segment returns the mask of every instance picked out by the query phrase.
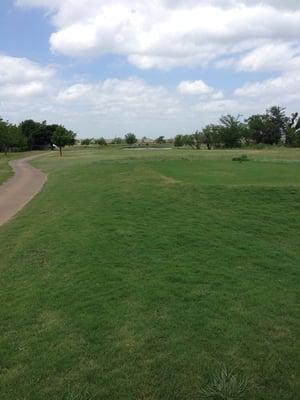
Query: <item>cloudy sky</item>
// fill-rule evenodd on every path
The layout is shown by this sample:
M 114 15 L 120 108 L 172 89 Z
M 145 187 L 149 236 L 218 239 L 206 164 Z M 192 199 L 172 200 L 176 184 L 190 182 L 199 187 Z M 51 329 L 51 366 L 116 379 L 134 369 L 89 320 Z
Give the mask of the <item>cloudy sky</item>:
M 247 115 L 261 111 L 272 105 L 281 105 L 292 111 L 300 111 L 300 0 L 86 0 L 1 0 L 0 9 L 0 116 L 16 123 L 26 118 L 61 123 L 77 132 L 80 137 L 113 137 L 133 130 L 138 136 L 155 137 L 159 135 L 172 136 L 179 133 L 189 133 L 227 113 Z

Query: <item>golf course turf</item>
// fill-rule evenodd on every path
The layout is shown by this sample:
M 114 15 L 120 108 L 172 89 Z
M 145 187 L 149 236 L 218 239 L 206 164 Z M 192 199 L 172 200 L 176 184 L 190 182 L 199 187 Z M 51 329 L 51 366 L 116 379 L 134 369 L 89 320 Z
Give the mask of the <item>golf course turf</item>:
M 216 151 L 96 149 L 67 149 L 61 159 L 56 151 L 33 161 L 33 165 L 47 173 L 48 180 L 42 191 L 13 219 L 0 230 L 0 400 L 87 400 L 91 399 L 180 400 L 216 399 L 295 400 L 299 394 L 299 351 L 297 347 L 299 331 L 300 195 L 300 149 Z M 239 397 L 223 397 L 213 394 L 215 380 L 220 380 L 224 371 L 233 376 L 237 396 L 239 387 L 245 388 Z M 232 161 L 233 156 L 247 154 L 250 161 L 241 163 Z M 9 176 L 8 168 L 2 175 Z

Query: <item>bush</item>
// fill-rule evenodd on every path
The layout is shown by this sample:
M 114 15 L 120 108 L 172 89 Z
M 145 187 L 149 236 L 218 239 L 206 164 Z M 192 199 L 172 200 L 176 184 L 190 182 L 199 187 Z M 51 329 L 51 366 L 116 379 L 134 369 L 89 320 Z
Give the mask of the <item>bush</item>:
M 83 145 L 87 146 L 91 144 L 93 140 L 94 139 L 87 138 L 82 140 L 81 141 L 81 145 Z
M 232 158 L 232 161 L 237 161 L 241 163 L 242 162 L 250 161 L 247 155 L 243 155 L 239 157 L 236 157 Z
M 123 141 L 122 138 L 118 137 L 116 137 L 112 140 L 111 144 L 122 144 Z
M 230 370 L 225 367 L 221 367 L 223 368 L 213 377 L 211 382 L 205 387 L 201 390 L 202 398 L 206 399 L 225 400 L 233 400 L 244 399 L 249 389 L 249 382 L 247 379 L 243 378 L 237 374 L 234 370 Z
M 131 145 L 135 144 L 137 142 L 137 138 L 136 138 L 135 134 L 131 133 L 129 133 L 125 135 L 125 140 L 126 144 Z
M 106 146 L 107 144 L 106 140 L 102 137 L 100 138 L 95 140 L 95 144 L 102 146 Z

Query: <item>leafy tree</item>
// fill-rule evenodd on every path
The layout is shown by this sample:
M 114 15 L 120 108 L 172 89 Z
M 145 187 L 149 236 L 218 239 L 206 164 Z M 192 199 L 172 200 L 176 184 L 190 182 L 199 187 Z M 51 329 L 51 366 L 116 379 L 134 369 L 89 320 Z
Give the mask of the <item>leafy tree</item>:
M 4 151 L 5 153 L 6 154 L 9 148 L 9 135 L 8 122 L 4 121 L 0 116 L 0 151 Z
M 288 146 L 295 147 L 300 147 L 300 118 L 298 113 L 293 113 L 289 119 L 287 128 L 286 133 L 286 143 Z
M 62 148 L 63 148 L 67 145 L 73 145 L 75 144 L 75 140 L 76 134 L 62 126 L 58 126 L 53 134 L 52 139 L 53 143 L 57 146 L 59 147 L 60 152 L 60 156 L 62 156 Z
M 33 150 L 35 145 L 36 139 L 39 135 L 41 127 L 41 124 L 32 120 L 33 119 L 29 119 L 22 122 L 19 126 L 23 135 L 27 138 L 28 148 L 29 150 Z
M 125 141 L 128 145 L 132 145 L 136 143 L 137 141 L 137 139 L 134 133 L 129 133 L 125 135 Z
M 13 124 L 9 124 L 8 127 L 8 134 L 9 138 L 8 145 L 10 150 L 18 150 L 23 151 L 27 149 L 27 140 L 21 132 L 18 126 L 17 126 Z
M 118 137 L 115 137 L 112 141 L 111 143 L 114 144 L 122 144 L 123 141 L 122 138 Z
M 40 123 L 40 128 L 41 129 L 37 130 L 34 142 L 34 147 L 36 148 L 49 146 L 53 148 L 52 138 L 53 134 L 59 125 L 55 124 L 52 124 L 48 125 L 46 121 L 43 121 L 41 125 Z
M 183 135 L 176 135 L 174 139 L 174 146 L 177 147 L 182 147 L 184 144 L 184 139 Z
M 203 142 L 203 134 L 202 132 L 197 130 L 194 134 L 193 137 L 194 135 L 194 142 L 197 149 L 200 150 L 201 148 L 201 146 Z
M 242 137 L 241 133 L 243 126 L 242 128 L 242 124 L 239 120 L 239 117 L 235 117 L 231 115 L 227 114 L 229 115 L 222 116 L 220 119 L 219 133 L 224 147 L 227 148 L 231 148 L 240 147 L 241 145 L 241 141 Z
M 249 117 L 246 121 L 248 127 L 250 140 L 257 144 L 264 143 L 265 137 L 267 116 L 265 115 L 261 115 L 257 114 Z
M 155 139 L 155 143 L 158 144 L 165 144 L 166 142 L 165 137 L 163 136 L 159 136 L 159 137 Z
M 83 145 L 87 146 L 91 144 L 93 140 L 92 138 L 86 138 L 81 140 L 81 145 Z
M 219 126 L 217 125 L 209 124 L 211 125 L 206 125 L 202 130 L 201 137 L 202 143 L 206 145 L 208 150 L 210 150 L 214 147 L 220 147 L 221 142 L 219 130 Z
M 184 135 L 183 138 L 184 145 L 190 146 L 190 147 L 194 148 L 195 146 L 195 139 L 194 135 Z
M 285 113 L 285 109 L 277 106 L 274 106 L 267 110 L 266 132 L 265 143 L 272 144 L 279 144 L 282 139 L 286 131 L 288 124 L 288 119 Z
M 26 137 L 29 151 L 30 150 L 44 148 L 48 146 L 53 147 L 52 142 L 52 136 L 58 125 L 54 124 L 49 126 L 45 120 L 41 123 L 29 119 L 22 122 L 19 126 L 22 135 Z
M 12 149 L 21 150 L 25 150 L 27 146 L 27 142 L 26 138 L 22 135 L 20 130 L 17 126 L 13 124 L 9 124 L 9 123 L 0 118 L 0 151 L 4 151 L 6 155 L 8 151 Z
M 102 146 L 106 146 L 107 144 L 106 140 L 102 137 L 100 138 L 95 140 L 95 144 L 101 145 Z

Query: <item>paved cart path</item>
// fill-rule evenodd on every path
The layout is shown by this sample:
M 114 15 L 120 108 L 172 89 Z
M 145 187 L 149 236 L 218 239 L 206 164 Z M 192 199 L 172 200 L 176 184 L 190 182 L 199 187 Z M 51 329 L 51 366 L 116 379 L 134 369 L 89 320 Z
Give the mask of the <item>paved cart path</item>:
M 9 163 L 14 172 L 13 176 L 0 186 L 0 226 L 7 222 L 11 218 L 19 211 L 40 191 L 47 179 L 47 175 L 41 171 L 31 166 L 28 162 L 29 161 L 41 155 L 11 160 Z

